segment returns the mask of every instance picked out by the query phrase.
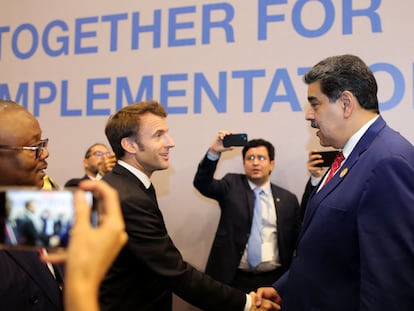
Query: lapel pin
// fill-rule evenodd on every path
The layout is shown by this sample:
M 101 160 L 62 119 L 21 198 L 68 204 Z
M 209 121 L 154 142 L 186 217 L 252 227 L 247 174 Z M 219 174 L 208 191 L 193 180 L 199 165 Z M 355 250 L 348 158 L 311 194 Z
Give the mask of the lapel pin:
M 347 174 L 348 170 L 348 168 L 344 168 L 340 173 L 339 177 L 342 178 Z

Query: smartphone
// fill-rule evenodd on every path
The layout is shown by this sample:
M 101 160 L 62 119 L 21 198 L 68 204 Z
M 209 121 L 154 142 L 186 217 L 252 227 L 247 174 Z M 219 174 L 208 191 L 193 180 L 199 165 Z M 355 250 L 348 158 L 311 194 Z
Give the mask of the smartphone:
M 321 155 L 324 162 L 316 165 L 314 166 L 321 167 L 330 167 L 333 162 L 335 158 L 335 157 L 339 151 L 335 150 L 331 151 L 318 151 L 313 153 L 315 154 L 319 154 Z
M 74 194 L 73 189 L 55 190 L 47 191 L 30 188 L 6 188 L 0 190 L 0 248 L 23 249 L 44 248 L 49 249 L 64 248 L 69 244 L 70 231 L 74 223 Z M 91 222 L 96 225 L 97 223 L 97 213 L 93 206 L 93 194 L 90 192 L 86 192 L 88 201 L 92 209 L 91 218 Z
M 224 147 L 239 146 L 243 146 L 247 145 L 248 139 L 247 134 L 245 133 L 242 133 L 238 134 L 234 134 L 228 135 L 223 138 L 223 145 Z

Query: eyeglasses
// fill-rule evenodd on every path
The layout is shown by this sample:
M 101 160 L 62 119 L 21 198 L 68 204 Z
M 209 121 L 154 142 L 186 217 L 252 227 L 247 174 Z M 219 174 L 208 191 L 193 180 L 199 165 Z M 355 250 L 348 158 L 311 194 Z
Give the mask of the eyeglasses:
M 250 161 L 254 161 L 256 158 L 260 161 L 265 161 L 267 158 L 265 156 L 261 155 L 255 156 L 256 155 L 251 155 L 245 158 L 247 159 L 245 160 Z
M 0 149 L 11 150 L 28 150 L 35 151 L 35 158 L 38 159 L 41 155 L 44 149 L 45 150 L 47 147 L 48 143 L 48 139 L 47 138 L 45 139 L 40 140 L 39 144 L 38 144 L 34 146 L 24 146 L 20 147 L 14 146 L 0 145 Z
M 111 152 L 104 152 L 100 151 L 96 151 L 94 152 L 88 156 L 88 158 L 93 155 L 93 156 L 100 157 L 101 157 L 105 155 L 106 156 L 110 156 L 111 154 Z

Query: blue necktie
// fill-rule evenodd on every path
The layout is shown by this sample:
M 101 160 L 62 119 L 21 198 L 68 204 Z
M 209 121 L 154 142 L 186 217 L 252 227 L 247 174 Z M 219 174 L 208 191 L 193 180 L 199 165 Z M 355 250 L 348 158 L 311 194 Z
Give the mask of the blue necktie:
M 259 187 L 254 189 L 255 196 L 253 218 L 249 240 L 248 241 L 247 260 L 251 268 L 253 269 L 258 266 L 261 262 L 261 251 L 262 239 L 261 241 L 262 223 L 261 203 L 260 194 L 264 191 Z

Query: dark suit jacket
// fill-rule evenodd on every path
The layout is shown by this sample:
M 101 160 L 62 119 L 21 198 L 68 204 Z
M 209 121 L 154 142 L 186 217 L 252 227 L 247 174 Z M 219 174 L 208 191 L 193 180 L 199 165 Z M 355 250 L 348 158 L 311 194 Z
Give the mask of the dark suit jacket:
M 77 187 L 80 181 L 85 180 L 86 180 L 90 179 L 88 175 L 85 174 L 82 178 L 73 178 L 69 180 L 65 183 L 64 187 Z
M 18 224 L 17 228 L 19 233 L 19 241 L 25 244 L 34 246 L 39 245 L 40 245 L 40 235 L 35 227 L 35 226 L 29 216 L 25 214 L 22 218 L 18 220 Z
M 243 310 L 246 298 L 244 293 L 217 282 L 208 276 L 198 271 L 185 261 L 169 237 L 161 212 L 156 201 L 138 178 L 122 166 L 116 164 L 112 171 L 104 175 L 104 180 L 119 191 L 121 206 L 129 238 L 127 243 L 110 269 L 101 286 L 100 295 L 101 310 L 129 311 L 134 310 L 151 310 L 158 311 L 171 310 L 172 292 L 193 305 L 206 310 Z
M 52 311 L 58 311 L 63 309 L 61 292 L 56 281 L 46 265 L 40 262 L 39 255 L 35 252 L 0 250 L 0 310 L 15 310 Z
M 325 310 L 329 311 L 370 310 L 387 310 L 410 311 L 414 308 L 414 240 L 413 236 L 414 220 L 414 147 L 398 133 L 389 128 L 380 116 L 370 127 L 360 140 L 335 176 L 318 192 L 313 192 L 308 203 L 295 257 L 289 271 L 273 285 L 283 296 L 282 310 L 286 311 Z
M 210 253 L 205 272 L 218 280 L 230 284 L 234 278 L 250 234 L 253 215 L 254 201 L 254 193 L 249 186 L 247 178 L 244 174 L 228 174 L 223 178 L 219 180 L 213 178 L 218 161 L 210 161 L 206 155 L 199 165 L 194 180 L 194 186 L 204 195 L 218 201 L 221 211 L 220 221 Z M 300 212 L 298 200 L 294 194 L 271 183 L 272 192 L 275 204 L 277 219 L 277 238 L 280 258 L 282 269 L 287 270 L 290 265 L 300 228 Z
M 300 205 L 301 211 L 301 219 L 303 222 L 304 215 L 306 210 L 306 206 L 308 202 L 309 198 L 316 187 L 317 189 L 319 184 L 317 186 L 313 186 L 311 182 L 311 178 L 309 178 L 306 185 L 305 186 L 304 193 L 303 193 Z M 322 177 L 321 182 L 323 179 Z

